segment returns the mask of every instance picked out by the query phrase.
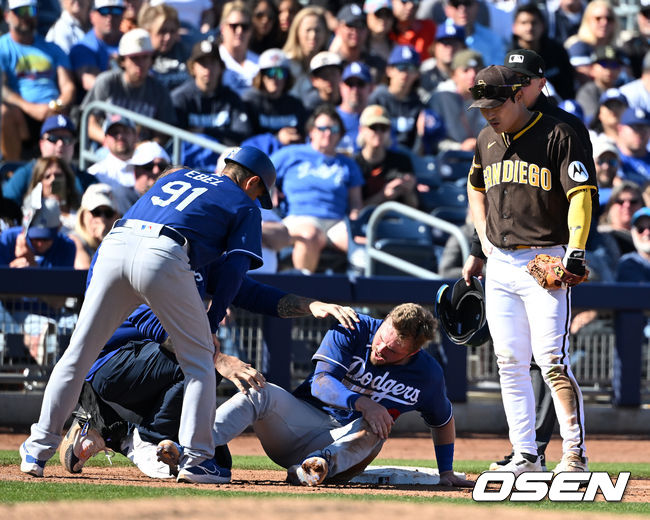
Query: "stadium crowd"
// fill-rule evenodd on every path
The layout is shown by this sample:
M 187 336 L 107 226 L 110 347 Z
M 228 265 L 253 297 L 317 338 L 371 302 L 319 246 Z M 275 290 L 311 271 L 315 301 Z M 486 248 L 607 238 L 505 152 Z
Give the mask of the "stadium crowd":
M 611 281 L 630 278 L 619 262 L 646 273 L 650 271 L 650 230 L 647 225 L 650 191 L 650 0 L 640 0 L 633 30 L 610 0 L 367 0 L 363 2 L 276 0 L 229 1 L 209 0 L 49 0 L 5 0 L 4 33 L 0 38 L 0 66 L 3 74 L 0 136 L 2 193 L 0 249 L 1 263 L 10 267 L 65 266 L 86 269 L 103 236 L 170 163 L 170 138 L 118 115 L 92 110 L 86 130 L 101 160 L 82 171 L 77 164 L 82 110 L 94 100 L 105 101 L 231 146 L 250 144 L 269 154 L 278 171 L 275 211 L 264 218 L 270 227 L 263 245 L 279 253 L 271 268 L 306 273 L 362 268 L 366 259 L 348 255 L 360 241 L 361 223 L 380 202 L 394 200 L 444 218 L 471 234 L 472 226 L 467 216 L 465 185 L 477 135 L 485 123 L 479 111 L 466 111 L 472 101 L 468 90 L 483 66 L 503 63 L 509 50 L 529 49 L 541 56 L 539 70 L 528 78 L 553 104 L 579 117 L 589 131 L 600 191 L 600 205 L 587 256 L 594 280 Z M 422 255 L 423 236 L 395 226 L 397 248 L 409 253 L 408 237 L 415 236 L 414 260 L 428 268 L 456 276 L 462 264 L 457 242 L 429 232 L 424 244 L 432 254 Z M 185 143 L 182 163 L 193 168 L 215 171 L 217 155 Z M 33 328 L 37 337 L 44 324 L 40 321 Z M 624 255 L 636 254 L 633 264 Z M 11 320 L 20 319 L 15 308 Z

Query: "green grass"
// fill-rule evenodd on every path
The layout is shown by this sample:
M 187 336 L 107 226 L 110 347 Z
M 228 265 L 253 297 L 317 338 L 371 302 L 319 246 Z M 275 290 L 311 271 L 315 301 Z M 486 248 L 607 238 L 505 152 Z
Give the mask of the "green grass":
M 168 486 L 158 487 L 86 484 L 80 480 L 72 484 L 33 479 L 26 481 L 0 481 L 0 503 L 10 503 L 82 500 L 115 500 L 166 497 L 210 497 L 219 499 L 237 497 L 268 498 L 296 498 L 296 493 L 256 492 L 207 488 Z M 544 501 L 539 503 L 514 503 L 506 502 L 493 505 L 501 505 L 551 511 L 607 513 L 612 514 L 633 514 L 650 516 L 650 503 L 552 503 Z M 429 503 L 433 500 L 441 503 L 475 505 L 472 501 L 466 498 L 451 498 L 437 496 L 433 493 L 426 497 L 385 495 L 344 495 L 346 500 L 383 501 L 392 501 L 416 503 Z M 589 466 L 594 471 L 606 471 L 611 474 L 617 474 L 622 471 L 631 471 L 633 478 L 650 478 L 650 465 L 639 463 L 594 463 Z M 233 465 L 236 469 L 257 470 L 278 470 L 282 469 L 265 456 L 233 456 Z M 372 464 L 435 467 L 435 460 L 391 459 L 379 458 Z M 468 473 L 479 473 L 486 469 L 487 461 L 455 461 L 455 470 Z M 19 463 L 20 459 L 17 451 L 0 450 L 0 467 Z M 325 500 L 338 499 L 343 497 L 333 489 L 331 494 L 300 495 L 301 499 Z M 100 454 L 88 461 L 87 466 L 106 467 L 109 463 L 104 455 Z M 124 456 L 117 455 L 112 459 L 115 466 L 122 467 L 132 465 Z M 58 455 L 51 459 L 48 465 L 59 465 Z M 492 504 L 476 504 L 477 507 L 491 507 Z

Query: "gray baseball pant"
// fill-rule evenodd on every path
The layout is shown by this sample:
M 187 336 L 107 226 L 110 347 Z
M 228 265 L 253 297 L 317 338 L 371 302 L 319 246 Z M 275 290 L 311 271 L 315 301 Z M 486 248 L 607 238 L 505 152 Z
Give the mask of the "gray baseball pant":
M 384 441 L 373 433 L 364 419 L 360 418 L 344 426 L 328 414 L 300 399 L 278 386 L 268 383 L 259 391 L 250 389 L 247 394 L 237 393 L 216 410 L 214 433 L 214 445 L 223 445 L 239 435 L 248 427 L 252 426 L 266 453 L 276 464 L 286 468 L 300 463 L 308 457 L 317 456 L 325 458 L 329 464 L 328 478 L 348 479 L 362 471 L 380 452 Z
M 206 311 L 196 286 L 186 249 L 167 236 L 148 237 L 138 235 L 134 230 L 122 227 L 113 229 L 103 241 L 69 347 L 54 368 L 45 391 L 39 421 L 31 427 L 31 435 L 26 442 L 27 452 L 40 460 L 47 460 L 52 457 L 61 441 L 64 424 L 76 405 L 85 376 L 101 350 L 116 329 L 137 306 L 144 303 L 152 309 L 173 341 L 178 361 L 185 375 L 185 389 L 179 434 L 179 442 L 186 447 L 182 465 L 194 465 L 214 455 L 212 432 L 216 403 L 216 384 L 213 358 L 214 348 Z

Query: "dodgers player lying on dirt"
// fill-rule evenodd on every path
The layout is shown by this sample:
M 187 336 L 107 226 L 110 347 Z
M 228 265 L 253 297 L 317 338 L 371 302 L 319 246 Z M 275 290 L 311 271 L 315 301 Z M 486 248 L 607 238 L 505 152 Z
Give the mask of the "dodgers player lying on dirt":
M 216 446 L 225 444 L 252 426 L 266 453 L 274 462 L 288 469 L 287 481 L 295 485 L 316 486 L 324 482 L 343 482 L 360 473 L 379 453 L 390 433 L 395 420 L 400 414 L 412 410 L 418 410 L 431 430 L 440 474 L 440 485 L 471 487 L 473 482 L 456 476 L 453 471 L 455 425 L 451 404 L 446 395 L 442 367 L 420 347 L 433 338 L 436 323 L 431 313 L 419 305 L 408 303 L 396 307 L 382 320 L 359 314 L 360 321 L 352 331 L 337 325 L 330 329 L 312 359 L 316 365 L 312 374 L 292 393 L 270 383 L 235 395 L 217 409 L 213 433 Z M 164 458 L 173 465 L 175 457 Z
M 184 384 L 184 376 L 174 355 L 170 339 L 153 312 L 147 306 L 141 306 L 117 330 L 89 372 L 81 395 L 82 417 L 74 422 L 61 445 L 60 453 L 63 466 L 72 473 L 80 472 L 87 459 L 106 448 L 123 453 L 146 474 L 154 478 L 169 478 L 169 467 L 156 461 L 156 444 L 167 437 L 177 441 Z M 250 311 L 285 318 L 312 315 L 317 318 L 335 317 L 343 327 L 353 328 L 358 319 L 353 309 L 288 293 L 245 277 L 232 304 Z M 266 380 L 256 369 L 234 357 L 220 353 L 215 359 L 215 365 L 220 375 L 229 379 L 244 392 L 247 385 L 255 388 Z M 195 274 L 197 288 L 202 297 L 214 289 L 214 275 L 219 273 L 219 261 Z M 128 435 L 125 420 L 137 423 L 137 428 L 130 427 Z M 216 451 L 223 456 L 224 449 Z

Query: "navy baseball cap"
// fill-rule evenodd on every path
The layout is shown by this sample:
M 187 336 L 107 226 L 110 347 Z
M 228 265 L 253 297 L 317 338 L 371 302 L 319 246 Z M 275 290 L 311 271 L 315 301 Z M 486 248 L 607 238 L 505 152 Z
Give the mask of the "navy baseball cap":
M 41 127 L 40 134 L 40 138 L 46 133 L 50 132 L 54 130 L 64 129 L 69 131 L 74 134 L 76 132 L 76 128 L 74 124 L 71 119 L 64 115 L 59 114 L 59 115 L 50 116 L 44 121 Z
M 629 126 L 636 125 L 646 125 L 650 126 L 650 113 L 645 110 L 641 108 L 627 108 L 623 113 L 620 120 L 620 124 Z
M 44 198 L 42 201 L 42 207 L 38 209 L 34 210 L 33 217 L 29 223 L 27 231 L 27 237 L 31 240 L 35 239 L 48 240 L 55 240 L 61 225 L 60 218 L 60 210 L 59 203 L 56 199 L 50 198 Z
M 619 89 L 615 88 L 609 88 L 601 94 L 599 100 L 599 104 L 603 104 L 612 101 L 617 101 L 622 103 L 626 105 L 630 105 L 629 104 L 626 97 L 623 93 L 621 93 Z
M 270 192 L 275 183 L 276 177 L 276 172 L 275 167 L 267 155 L 257 148 L 250 146 L 243 146 L 241 147 L 235 147 L 228 153 L 224 159 L 225 163 L 232 162 L 242 166 L 261 178 L 266 189 L 265 193 L 258 197 L 261 207 L 265 209 L 272 209 L 273 205 Z
M 366 27 L 366 17 L 361 7 L 356 4 L 346 4 L 337 12 L 337 19 L 350 27 L 354 27 L 361 28 Z
M 120 124 L 126 127 L 135 129 L 135 125 L 132 120 L 123 116 L 115 114 L 107 116 L 102 128 L 105 135 L 112 126 Z
M 412 46 L 406 45 L 396 45 L 391 52 L 387 64 L 390 66 L 401 64 L 411 64 L 417 66 L 420 64 L 420 57 L 417 51 Z
M 577 41 L 567 49 L 571 65 L 575 67 L 593 64 L 592 57 L 593 47 L 588 43 L 581 41 Z
M 439 41 L 447 39 L 456 39 L 462 42 L 466 41 L 465 40 L 465 32 L 463 27 L 458 26 L 454 24 L 448 24 L 444 23 L 439 25 L 436 31 L 435 41 Z
M 342 81 L 345 82 L 351 78 L 356 78 L 361 80 L 368 84 L 372 82 L 372 78 L 370 72 L 370 70 L 367 65 L 361 62 L 355 62 L 350 63 L 344 70 L 342 76 Z

